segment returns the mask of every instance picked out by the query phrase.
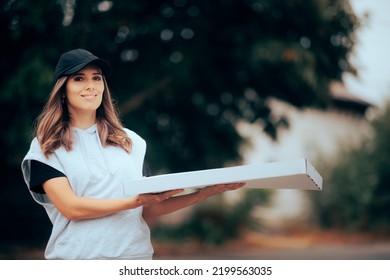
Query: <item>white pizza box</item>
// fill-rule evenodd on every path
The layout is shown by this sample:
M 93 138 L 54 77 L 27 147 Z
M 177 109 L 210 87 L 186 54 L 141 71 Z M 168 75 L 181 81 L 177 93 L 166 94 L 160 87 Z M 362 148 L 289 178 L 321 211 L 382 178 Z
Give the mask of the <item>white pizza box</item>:
M 145 193 L 161 192 L 176 189 L 199 188 L 212 185 L 238 182 L 246 182 L 244 188 L 273 189 L 288 189 L 311 190 L 322 190 L 322 177 L 307 159 L 298 159 L 300 160 L 270 162 L 237 166 L 176 173 L 159 175 L 130 180 L 124 182 L 124 191 L 125 195 L 135 195 Z

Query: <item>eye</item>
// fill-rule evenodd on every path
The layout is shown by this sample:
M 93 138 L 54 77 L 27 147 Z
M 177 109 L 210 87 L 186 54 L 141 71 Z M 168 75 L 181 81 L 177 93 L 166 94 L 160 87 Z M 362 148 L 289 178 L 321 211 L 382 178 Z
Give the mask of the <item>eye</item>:
M 93 80 L 97 81 L 101 81 L 102 79 L 103 78 L 99 75 L 96 76 L 95 77 L 94 75 Z
M 83 79 L 83 77 L 81 76 L 74 76 L 73 79 L 75 81 L 82 81 Z

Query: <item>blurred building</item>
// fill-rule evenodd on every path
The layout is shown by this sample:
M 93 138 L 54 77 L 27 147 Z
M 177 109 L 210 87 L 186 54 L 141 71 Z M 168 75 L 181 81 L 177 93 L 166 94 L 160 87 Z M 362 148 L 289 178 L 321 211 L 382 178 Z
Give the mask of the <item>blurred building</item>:
M 327 110 L 323 110 L 311 108 L 299 109 L 277 99 L 271 99 L 269 104 L 276 118 L 286 115 L 290 127 L 280 130 L 277 141 L 273 140 L 263 132 L 259 126 L 248 124 L 240 124 L 239 130 L 242 135 L 250 140 L 251 146 L 243 149 L 243 155 L 246 164 L 264 162 L 306 158 L 316 167 L 320 158 L 328 158 L 334 156 L 342 147 L 350 147 L 359 143 L 363 136 L 370 133 L 370 128 L 368 120 L 369 112 L 373 105 L 367 101 L 357 97 L 348 91 L 342 83 L 336 82 L 331 85 L 332 104 Z M 275 190 L 274 200 L 271 207 L 260 207 L 257 212 L 261 218 L 271 225 L 279 225 L 306 219 L 310 213 L 310 207 L 305 196 L 305 191 L 291 190 Z M 323 188 L 326 189 L 326 181 Z

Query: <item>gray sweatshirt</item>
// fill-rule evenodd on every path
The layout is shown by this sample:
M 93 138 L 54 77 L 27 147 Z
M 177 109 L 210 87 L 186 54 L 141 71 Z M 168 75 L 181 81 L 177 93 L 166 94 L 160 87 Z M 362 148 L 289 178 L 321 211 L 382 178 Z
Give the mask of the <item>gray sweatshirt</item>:
M 142 177 L 142 169 L 146 148 L 146 143 L 141 137 L 132 131 L 125 129 L 132 141 L 132 151 L 129 155 L 122 148 L 113 146 L 103 147 L 100 140 L 96 124 L 85 130 L 73 128 L 74 143 L 72 151 L 66 151 L 64 147 L 59 147 L 48 159 L 44 156 L 36 138 L 32 141 L 30 149 L 22 162 L 22 170 L 25 181 L 30 190 L 30 160 L 37 160 L 50 166 L 65 174 L 73 190 L 77 196 L 96 198 L 124 198 L 123 181 Z M 151 259 L 153 254 L 149 228 L 142 217 L 142 207 L 121 212 L 101 218 L 71 221 L 64 217 L 50 201 L 46 195 L 30 191 L 31 194 L 35 201 L 44 207 L 53 226 L 52 232 L 45 251 L 45 258 L 50 259 Z

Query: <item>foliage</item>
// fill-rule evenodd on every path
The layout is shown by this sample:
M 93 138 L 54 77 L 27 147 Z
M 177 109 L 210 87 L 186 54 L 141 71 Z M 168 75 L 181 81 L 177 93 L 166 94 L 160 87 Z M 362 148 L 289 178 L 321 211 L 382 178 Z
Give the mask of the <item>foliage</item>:
M 390 149 L 388 144 L 388 140 L 390 136 L 390 128 L 388 124 L 390 117 L 390 101 L 387 105 L 382 109 L 371 123 L 373 131 L 373 135 L 363 141 L 359 147 L 346 150 L 340 153 L 336 160 L 327 162 L 323 165 L 324 175 L 324 180 L 326 183 L 326 190 L 320 194 L 316 194 L 313 199 L 317 214 L 322 225 L 329 227 L 336 227 L 349 230 L 386 231 L 390 231 L 390 218 L 388 214 L 390 210 Z
M 269 196 L 273 193 L 263 190 L 249 189 L 245 190 L 245 194 L 242 200 L 234 205 L 224 202 L 209 204 L 209 206 L 198 206 L 183 223 L 173 225 L 161 224 L 154 228 L 152 234 L 153 239 L 160 241 L 173 240 L 177 243 L 184 242 L 190 240 L 197 240 L 206 245 L 210 245 L 217 246 L 222 245 L 228 240 L 240 237 L 243 230 L 248 229 L 256 229 L 260 226 L 260 222 L 251 215 L 253 208 L 260 204 L 265 205 L 269 200 Z
M 0 17 L 3 49 L 8 53 L 0 66 L 1 120 L 6 122 L 6 132 L 1 141 L 1 157 L 9 164 L 14 165 L 19 163 L 31 139 L 31 125 L 41 109 L 52 84 L 52 71 L 60 53 L 71 48 L 85 47 L 112 64 L 114 72 L 109 82 L 119 105 L 123 123 L 145 137 L 149 145 L 148 160 L 153 172 L 179 171 L 221 166 L 227 161 L 240 161 L 239 148 L 243 141 L 234 127 L 238 120 L 257 122 L 274 138 L 279 124 L 266 104 L 267 97 L 276 96 L 297 106 L 326 106 L 329 80 L 339 79 L 344 71 L 356 72 L 349 60 L 355 41 L 355 31 L 360 24 L 347 1 L 325 0 L 277 0 L 231 0 L 201 1 L 188 0 L 130 1 L 119 0 L 111 1 L 42 1 L 9 0 L 2 3 Z
M 18 166 L 32 136 L 31 132 L 32 122 L 37 115 L 49 91 L 53 69 L 53 59 L 58 54 L 56 49 L 59 39 L 57 31 L 62 29 L 62 24 L 58 19 L 62 17 L 62 9 L 53 1 L 41 1 L 32 2 L 28 1 L 3 1 L 0 7 L 0 30 L 2 38 L 2 48 L 4 56 L 0 64 L 0 119 L 3 125 L 3 130 L 0 144 L 1 170 L 7 172 L 7 168 Z M 53 43 L 48 45 L 48 40 Z

